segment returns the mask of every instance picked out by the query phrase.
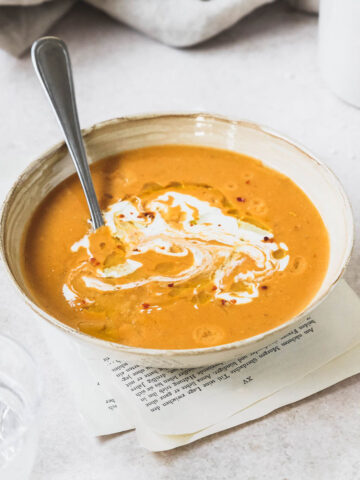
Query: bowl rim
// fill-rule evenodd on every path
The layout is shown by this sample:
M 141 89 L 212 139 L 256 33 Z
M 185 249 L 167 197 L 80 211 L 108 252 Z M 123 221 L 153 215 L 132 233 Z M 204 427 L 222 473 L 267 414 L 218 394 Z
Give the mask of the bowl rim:
M 271 329 L 254 336 L 228 343 L 209 347 L 188 349 L 155 349 L 129 346 L 91 336 L 65 324 L 46 312 L 28 297 L 18 283 L 8 263 L 5 245 L 5 235 L 7 219 L 11 200 L 16 194 L 23 181 L 42 163 L 44 163 L 56 153 L 65 147 L 65 142 L 61 141 L 46 151 L 29 164 L 17 178 L 3 201 L 0 211 L 0 256 L 4 264 L 7 274 L 20 297 L 35 313 L 52 325 L 71 335 L 82 342 L 89 343 L 96 347 L 128 354 L 151 358 L 156 357 L 171 357 L 198 356 L 244 348 L 252 345 L 255 351 L 258 344 L 273 334 L 280 333 L 291 326 L 310 313 L 321 304 L 334 288 L 342 277 L 350 260 L 354 242 L 354 220 L 351 205 L 342 184 L 334 172 L 326 165 L 310 150 L 299 143 L 269 127 L 249 120 L 231 118 L 227 116 L 200 111 L 191 113 L 183 112 L 147 113 L 114 118 L 96 123 L 89 127 L 81 130 L 85 140 L 95 131 L 114 125 L 141 121 L 178 118 L 197 119 L 203 118 L 222 122 L 229 125 L 235 125 L 257 130 L 265 134 L 287 143 L 298 150 L 313 162 L 328 176 L 333 180 L 342 199 L 347 216 L 346 220 L 349 227 L 349 235 L 339 273 L 320 297 L 301 312 L 287 321 Z

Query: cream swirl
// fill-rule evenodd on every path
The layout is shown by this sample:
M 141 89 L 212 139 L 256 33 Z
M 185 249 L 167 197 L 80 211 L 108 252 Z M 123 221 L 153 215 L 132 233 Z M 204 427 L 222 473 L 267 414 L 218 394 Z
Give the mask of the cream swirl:
M 209 201 L 200 199 L 190 194 L 170 189 L 161 191 L 146 202 L 135 196 L 115 202 L 104 213 L 104 219 L 113 240 L 121 244 L 124 254 L 120 261 L 110 265 L 105 262 L 88 268 L 90 260 L 95 257 L 91 244 L 91 232 L 70 247 L 73 252 L 77 252 L 82 248 L 86 249 L 88 260 L 79 264 L 71 271 L 63 288 L 63 295 L 72 306 L 86 293 L 86 304 L 94 303 L 94 292 L 108 294 L 114 292 L 129 291 L 152 284 L 156 286 L 151 308 L 161 308 L 163 296 L 169 297 L 169 286 L 189 292 L 196 309 L 205 297 L 207 302 L 218 299 L 224 303 L 241 304 L 250 302 L 259 295 L 259 287 L 276 272 L 284 270 L 289 262 L 288 247 L 283 243 L 277 244 L 273 239 L 272 233 L 226 212 Z M 172 298 L 177 299 L 172 289 Z M 207 292 L 204 296 L 204 284 Z

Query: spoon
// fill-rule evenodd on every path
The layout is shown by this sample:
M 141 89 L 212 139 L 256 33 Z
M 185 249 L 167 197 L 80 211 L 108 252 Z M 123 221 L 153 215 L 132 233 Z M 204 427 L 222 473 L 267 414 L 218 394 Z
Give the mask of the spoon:
M 54 37 L 43 37 L 33 43 L 31 52 L 33 65 L 43 87 L 53 108 L 55 114 L 64 134 L 66 144 L 76 168 L 87 202 L 90 211 L 92 224 L 95 230 L 104 225 L 104 221 L 102 215 L 96 195 L 90 172 L 80 128 L 75 97 L 70 58 L 66 44 L 61 39 Z

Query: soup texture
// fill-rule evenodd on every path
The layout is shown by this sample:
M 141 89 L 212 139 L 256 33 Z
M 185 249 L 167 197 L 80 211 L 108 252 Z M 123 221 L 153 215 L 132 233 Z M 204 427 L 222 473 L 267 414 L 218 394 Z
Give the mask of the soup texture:
M 23 243 L 23 267 L 29 287 L 37 304 L 62 322 L 93 336 L 131 346 L 164 349 L 183 349 L 213 346 L 251 337 L 280 325 L 302 311 L 310 302 L 320 287 L 328 266 L 329 244 L 327 231 L 319 213 L 305 193 L 289 178 L 265 166 L 258 160 L 233 152 L 194 146 L 157 146 L 130 151 L 96 162 L 91 168 L 96 190 L 106 225 L 94 232 L 90 226 L 88 208 L 78 179 L 74 174 L 56 187 L 38 207 L 25 233 Z

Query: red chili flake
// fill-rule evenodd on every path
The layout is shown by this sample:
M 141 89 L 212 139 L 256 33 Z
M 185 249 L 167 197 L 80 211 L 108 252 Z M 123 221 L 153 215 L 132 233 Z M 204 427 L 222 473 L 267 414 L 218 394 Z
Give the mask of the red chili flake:
M 247 200 L 243 197 L 238 197 L 235 199 L 239 202 L 244 202 Z
M 267 236 L 264 236 L 263 240 L 264 242 L 268 242 L 272 243 L 274 240 L 274 239 Z
M 263 286 L 262 284 L 261 289 L 266 290 L 268 289 L 268 286 L 264 285 Z
M 117 245 L 116 248 L 121 249 L 122 249 L 122 246 L 121 245 Z
M 134 252 L 138 252 L 141 251 L 137 248 L 133 249 Z
M 213 285 L 212 289 L 213 291 L 217 290 L 217 286 Z
M 236 300 L 234 299 L 233 298 L 230 302 L 233 304 L 236 304 Z
M 224 299 L 221 300 L 222 305 L 224 305 L 228 302 Z
M 142 306 L 144 309 L 148 309 L 150 306 L 151 305 L 147 303 L 143 303 Z
M 168 287 L 174 287 L 174 283 L 170 283 L 169 282 Z
M 119 214 L 118 216 L 119 218 L 123 218 L 126 216 L 123 214 Z
M 90 263 L 95 266 L 100 265 L 100 262 L 95 259 L 97 258 L 91 257 L 90 259 Z
M 114 198 L 112 197 L 114 196 L 108 193 L 105 193 L 104 196 L 110 199 Z
M 247 181 L 244 183 L 249 184 L 251 183 L 250 180 L 245 180 Z
M 145 212 L 144 214 L 145 216 L 151 218 L 152 220 L 155 216 L 156 215 L 152 212 Z

